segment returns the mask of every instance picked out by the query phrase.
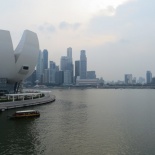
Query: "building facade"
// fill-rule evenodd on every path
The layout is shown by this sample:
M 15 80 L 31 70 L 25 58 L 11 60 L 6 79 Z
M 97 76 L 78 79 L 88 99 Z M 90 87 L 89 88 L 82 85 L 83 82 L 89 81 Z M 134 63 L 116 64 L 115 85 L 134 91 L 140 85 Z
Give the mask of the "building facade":
M 147 71 L 146 74 L 146 83 L 149 84 L 152 82 L 152 75 L 151 71 Z
M 81 50 L 80 57 L 80 79 L 86 79 L 87 77 L 87 62 L 86 51 L 85 50 Z

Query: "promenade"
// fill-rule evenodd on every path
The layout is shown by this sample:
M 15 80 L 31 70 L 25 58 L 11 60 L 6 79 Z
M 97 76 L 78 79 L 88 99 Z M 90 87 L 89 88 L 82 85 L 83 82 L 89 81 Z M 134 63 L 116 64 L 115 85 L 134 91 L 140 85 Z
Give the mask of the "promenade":
M 22 101 L 6 102 L 1 102 L 0 105 L 0 111 L 3 111 L 11 109 L 25 107 L 38 105 L 54 102 L 55 100 L 55 96 L 48 93 L 45 93 L 45 96 L 41 98 L 33 99 L 26 100 Z

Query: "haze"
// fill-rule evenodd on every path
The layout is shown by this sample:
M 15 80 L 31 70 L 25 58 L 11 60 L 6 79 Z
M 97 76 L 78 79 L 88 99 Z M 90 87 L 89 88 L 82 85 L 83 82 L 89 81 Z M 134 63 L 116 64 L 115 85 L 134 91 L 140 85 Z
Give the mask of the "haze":
M 37 33 L 38 35 L 41 50 L 46 49 L 49 51 L 49 59 L 56 62 L 58 66 L 60 63 L 60 57 L 66 55 L 66 51 L 68 47 L 72 47 L 73 51 L 73 60 L 79 60 L 80 56 L 80 50 L 84 49 L 86 52 L 88 64 L 88 70 L 95 70 L 98 77 L 103 77 L 104 80 L 124 80 L 124 74 L 132 74 L 136 77 L 143 76 L 144 78 L 147 70 L 152 71 L 154 77 L 155 72 L 155 27 L 155 1 L 151 0 L 148 1 L 144 0 L 77 0 L 79 1 L 71 0 L 64 0 L 66 1 L 58 0 L 9 0 L 0 0 L 0 29 L 7 30 L 11 32 L 14 48 L 16 47 L 24 30 L 27 29 L 31 30 Z

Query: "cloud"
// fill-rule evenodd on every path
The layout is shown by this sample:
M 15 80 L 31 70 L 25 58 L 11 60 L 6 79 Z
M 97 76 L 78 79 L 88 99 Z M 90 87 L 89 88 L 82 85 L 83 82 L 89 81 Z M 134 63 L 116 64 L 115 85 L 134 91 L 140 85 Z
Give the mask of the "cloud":
M 59 28 L 62 30 L 77 30 L 80 26 L 82 24 L 78 23 L 75 23 L 71 24 L 67 22 L 63 21 L 59 24 Z
M 155 1 L 153 0 L 145 1 L 147 0 L 133 0 L 120 6 L 115 10 L 115 14 L 112 16 L 106 16 L 101 11 L 96 15 L 89 21 L 87 33 L 94 37 L 98 36 L 96 40 L 101 38 L 101 36 L 105 36 L 114 35 L 116 40 L 109 40 L 109 42 L 105 42 L 104 44 L 100 42 L 101 44 L 89 50 L 90 51 L 97 51 L 94 53 L 89 52 L 89 61 L 93 61 L 95 56 L 99 55 L 98 60 L 98 64 L 94 63 L 96 68 L 97 72 L 99 72 L 103 75 L 105 79 L 112 79 L 112 76 L 118 79 L 121 79 L 125 73 L 130 73 L 136 76 L 146 75 L 145 74 L 148 69 L 152 71 L 154 70 L 155 63 L 154 59 L 155 55 L 155 46 L 154 42 L 155 38 L 155 10 L 153 6 L 155 6 Z M 99 69 L 102 63 L 102 71 Z
M 52 24 L 46 23 L 43 24 L 38 26 L 38 30 L 42 32 L 45 32 L 52 33 L 56 32 L 56 29 Z

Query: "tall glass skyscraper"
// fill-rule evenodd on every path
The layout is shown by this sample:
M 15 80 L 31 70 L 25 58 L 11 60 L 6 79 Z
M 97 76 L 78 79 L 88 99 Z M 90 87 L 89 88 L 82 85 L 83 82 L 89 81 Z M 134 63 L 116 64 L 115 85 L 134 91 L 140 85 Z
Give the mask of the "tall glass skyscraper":
M 85 50 L 81 50 L 80 59 L 80 79 L 86 79 L 87 77 L 87 62 L 86 51 Z
M 48 69 L 48 52 L 45 48 L 43 51 L 43 70 L 46 69 Z
M 147 84 L 150 84 L 152 81 L 152 75 L 151 71 L 147 71 L 146 74 L 146 80 Z
M 43 57 L 41 49 L 39 52 L 38 61 L 36 69 L 36 79 L 40 81 L 38 82 L 41 82 L 41 77 L 43 73 Z
M 79 77 L 80 72 L 79 74 L 80 70 L 80 61 L 78 60 L 76 61 L 75 62 L 75 83 L 78 75 Z

